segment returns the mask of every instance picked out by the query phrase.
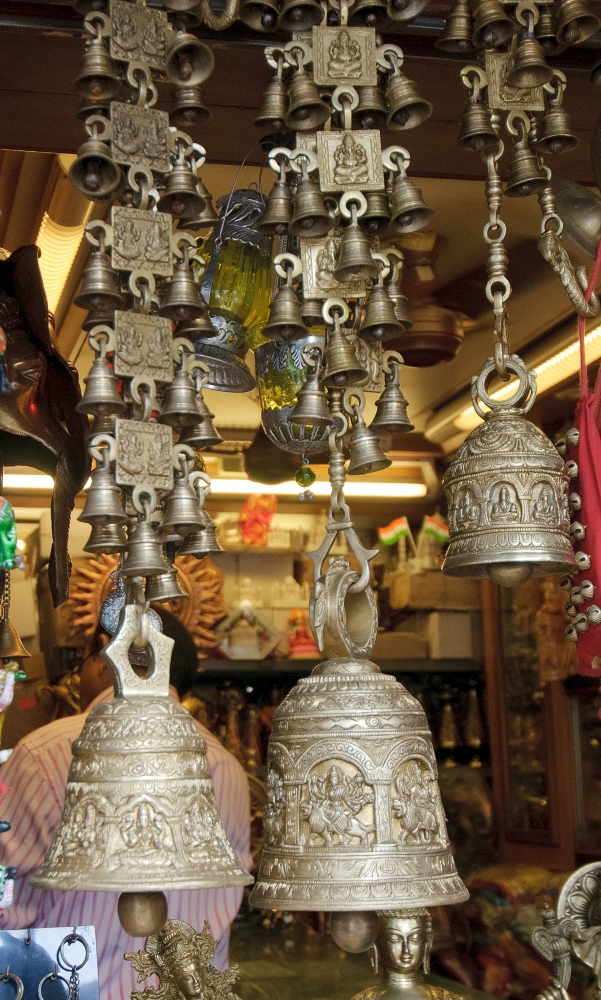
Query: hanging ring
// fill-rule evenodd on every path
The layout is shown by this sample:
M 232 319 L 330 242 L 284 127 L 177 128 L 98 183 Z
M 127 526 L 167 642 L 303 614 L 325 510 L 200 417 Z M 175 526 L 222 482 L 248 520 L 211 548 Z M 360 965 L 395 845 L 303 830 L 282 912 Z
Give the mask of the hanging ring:
M 145 406 L 148 401 L 152 404 L 156 404 L 156 384 L 154 378 L 149 375 L 137 375 L 132 380 L 130 384 L 130 393 L 135 403 Z M 143 394 L 141 391 L 142 387 L 146 387 L 149 391 Z
M 507 232 L 506 225 L 502 220 L 497 218 L 496 220 L 489 220 L 485 225 L 483 229 L 483 239 L 489 244 L 499 243 L 504 241 Z M 498 232 L 497 236 L 490 236 L 491 232 Z
M 185 158 L 189 158 L 193 153 L 193 142 L 190 135 L 178 129 L 169 132 L 168 141 L 169 151 L 176 156 L 178 156 L 183 146 L 183 154 Z
M 514 15 L 519 24 L 527 29 L 531 27 L 529 21 L 532 20 L 532 26 L 537 25 L 539 18 L 539 12 L 536 4 L 527 0 L 522 0 L 518 4 Z
M 192 375 L 196 371 L 200 371 L 202 375 L 201 382 L 201 386 L 205 384 L 208 380 L 207 376 L 209 375 L 210 369 L 207 363 L 200 358 L 194 355 L 186 359 L 185 370 Z
M 88 334 L 88 343 L 96 353 L 104 356 L 108 353 L 114 352 L 116 345 L 116 338 L 114 330 L 106 324 L 99 324 L 91 329 Z
M 528 134 L 531 126 L 530 119 L 526 113 L 522 110 L 513 110 L 507 115 L 506 124 L 507 131 L 514 136 L 520 135 L 520 131 L 519 127 L 516 127 L 515 122 L 518 121 L 523 125 L 524 134 Z
M 58 964 L 55 964 L 55 969 L 53 973 L 49 973 L 43 977 L 38 986 L 38 1000 L 45 1000 L 42 990 L 43 985 L 47 981 L 53 981 L 61 980 L 70 990 L 70 985 L 67 979 L 58 972 Z
M 157 495 L 154 487 L 147 485 L 137 485 L 133 487 L 132 496 L 132 503 L 136 511 L 143 515 L 149 514 L 157 508 Z M 145 503 L 143 498 L 147 498 Z
M 387 257 L 384 253 L 376 252 L 371 252 L 372 259 L 383 265 L 382 266 L 380 272 L 380 277 L 383 279 L 389 276 L 391 268 L 391 264 Z
M 345 106 L 350 107 L 350 111 L 355 111 L 359 104 L 359 96 L 355 86 L 337 86 L 332 95 L 332 105 L 334 109 L 340 112 L 345 110 Z M 346 97 L 350 99 L 343 104 L 341 99 Z
M 476 65 L 471 64 L 464 67 L 460 73 L 460 77 L 465 87 L 477 94 L 488 86 L 488 79 L 484 70 L 480 67 Z
M 141 61 L 134 60 L 128 63 L 126 77 L 127 81 L 133 89 L 137 89 L 138 93 L 138 106 L 151 107 L 155 104 L 158 98 L 158 90 L 153 82 L 150 70 L 147 64 Z M 137 79 L 136 73 L 142 78 Z
M 289 63 L 299 69 L 310 64 L 313 60 L 313 53 L 311 47 L 305 43 L 297 40 L 293 40 L 285 45 L 284 50 Z
M 365 196 L 362 192 L 355 190 L 344 192 L 339 201 L 340 211 L 344 218 L 349 219 L 353 216 L 349 206 L 353 204 L 357 206 L 357 217 L 362 217 L 367 210 L 367 201 Z
M 552 79 L 547 83 L 543 85 L 543 89 L 548 93 L 553 94 L 557 97 L 564 91 L 567 84 L 567 79 L 564 73 L 558 69 L 553 69 Z M 557 81 L 555 85 L 553 81 Z
M 402 171 L 406 172 L 410 164 L 410 155 L 407 149 L 398 145 L 394 145 L 386 148 L 382 154 L 382 162 L 385 169 L 394 174 Z
M 365 394 L 359 387 L 348 387 L 345 391 L 343 397 L 343 406 L 347 413 L 352 416 L 357 416 L 357 412 L 362 413 L 365 407 Z M 358 404 L 352 404 L 352 399 L 355 398 L 358 400 Z
M 393 374 L 394 366 L 403 367 L 404 361 L 400 353 L 390 350 L 382 353 L 382 370 L 388 374 Z
M 502 275 L 497 275 L 489 279 L 486 286 L 486 296 L 489 302 L 494 305 L 499 292 L 494 290 L 496 286 L 502 286 L 501 299 L 502 304 L 506 302 L 511 293 L 511 286 L 506 276 Z
M 188 445 L 181 443 L 179 443 L 172 447 L 172 460 L 173 468 L 177 471 L 181 471 L 184 459 L 194 459 L 195 453 L 193 449 Z
M 289 161 L 293 151 L 286 147 L 277 147 L 271 151 L 268 161 L 269 167 L 276 173 L 280 174 L 287 169 L 285 165 Z M 282 163 L 278 162 L 278 156 L 283 158 Z
M 89 441 L 89 454 L 100 464 L 107 464 L 116 460 L 116 439 L 105 433 L 96 435 Z M 107 446 L 104 448 L 100 448 L 101 445 Z M 108 454 L 108 462 L 105 461 Z
M 404 55 L 403 50 L 398 46 L 390 43 L 379 46 L 376 50 L 376 61 L 378 66 L 382 69 L 388 72 L 397 70 L 402 66 L 404 59 Z
M 296 148 L 290 155 L 289 160 L 290 166 L 293 171 L 298 174 L 302 173 L 304 168 L 309 174 L 318 168 L 318 163 L 316 155 L 312 150 L 301 148 Z
M 280 60 L 288 65 L 287 55 L 284 46 L 277 46 L 268 46 L 265 50 L 265 56 L 267 64 L 277 72 L 279 68 L 279 62 Z
M 193 163 L 193 169 L 195 173 L 206 163 L 206 150 L 200 143 L 192 142 L 192 149 L 193 151 L 190 158 Z
M 100 141 L 107 142 L 112 138 L 112 124 L 108 119 L 99 114 L 89 115 L 85 122 L 85 129 L 89 136 L 93 136 Z M 94 220 L 96 225 L 99 223 Z M 100 131 L 98 128 L 100 125 Z
M 154 177 L 152 171 L 148 167 L 143 164 L 133 164 L 129 169 L 127 175 L 127 181 L 130 188 L 137 193 L 148 194 L 154 186 Z M 143 177 L 147 185 L 145 192 L 144 187 L 138 181 L 138 177 Z
M 188 474 L 188 480 L 191 486 L 200 494 L 200 490 L 197 485 L 199 482 L 203 484 L 201 488 L 204 496 L 209 494 L 211 486 L 211 479 L 206 473 L 200 470 L 194 470 Z
M 171 347 L 171 359 L 178 363 L 182 361 L 182 354 L 194 354 L 195 350 L 194 346 L 188 338 L 182 337 L 178 337 L 173 339 Z
M 184 256 L 184 251 L 182 247 L 196 251 L 197 247 L 196 241 L 190 233 L 186 232 L 174 232 L 171 237 L 172 251 L 175 256 L 181 260 Z M 189 260 L 191 256 L 189 253 Z
M 75 927 L 73 932 L 64 938 L 59 948 L 58 957 L 60 963 L 65 970 L 73 972 L 77 972 L 83 968 L 87 963 L 90 955 L 90 949 L 88 944 L 84 937 L 76 933 Z M 84 952 L 84 960 L 79 964 L 70 964 L 65 957 L 63 949 L 66 944 L 73 945 L 77 943 L 83 944 Z
M 284 279 L 299 277 L 302 273 L 302 262 L 296 255 L 289 253 L 280 253 L 274 259 L 274 266 L 277 274 Z M 288 267 L 284 266 L 288 263 Z
M 101 244 L 101 239 L 97 238 L 93 235 L 95 231 L 101 231 L 104 235 L 104 247 L 108 248 L 112 246 L 113 238 L 113 229 L 111 225 L 101 220 L 90 220 L 85 227 L 85 233 L 86 239 L 93 247 L 98 248 Z
M 87 32 L 98 39 L 103 38 L 109 38 L 111 34 L 112 24 L 111 19 L 106 15 L 100 11 L 92 10 L 87 15 L 84 20 L 84 26 Z
M 7 982 L 11 979 L 16 989 L 15 1000 L 22 1000 L 24 993 L 24 985 L 20 977 L 15 974 L 10 972 L 10 967 L 7 965 L 6 971 L 0 975 L 0 981 Z
M 142 268 L 138 268 L 131 271 L 128 281 L 129 289 L 136 298 L 142 299 L 144 296 L 144 291 L 138 286 L 147 284 L 151 297 L 155 291 L 155 281 L 154 276 L 149 270 Z
M 322 315 L 327 325 L 333 325 L 335 320 L 332 314 L 335 310 L 338 314 L 337 318 L 342 324 L 349 318 L 350 312 L 348 305 L 343 299 L 335 297 L 329 297 L 324 303 L 322 307 Z
M 479 401 L 483 403 L 493 412 L 501 412 L 514 409 L 519 407 L 523 413 L 527 413 L 534 403 L 536 396 L 536 374 L 528 369 L 517 355 L 513 355 L 505 357 L 505 367 L 507 371 L 512 372 L 518 377 L 518 385 L 514 393 L 508 398 L 501 401 L 491 397 L 486 389 L 486 384 L 489 378 L 497 369 L 495 359 L 491 357 L 486 362 L 479 376 L 474 376 L 472 380 L 471 391 L 473 406 L 477 413 L 482 419 L 486 419 L 486 412 L 482 410 Z

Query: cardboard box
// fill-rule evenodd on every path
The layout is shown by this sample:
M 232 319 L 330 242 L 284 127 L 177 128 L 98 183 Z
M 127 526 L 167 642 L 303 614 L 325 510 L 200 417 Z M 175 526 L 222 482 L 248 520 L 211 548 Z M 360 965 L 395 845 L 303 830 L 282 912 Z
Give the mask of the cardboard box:
M 375 660 L 398 659 L 427 659 L 429 654 L 429 646 L 427 637 L 414 632 L 402 632 L 384 632 L 378 633 L 371 658 Z
M 439 570 L 427 571 L 417 574 L 398 573 L 388 577 L 390 606 L 395 609 L 435 610 L 450 611 L 468 611 L 480 609 L 482 604 L 480 581 L 476 580 L 448 577 L 444 576 Z

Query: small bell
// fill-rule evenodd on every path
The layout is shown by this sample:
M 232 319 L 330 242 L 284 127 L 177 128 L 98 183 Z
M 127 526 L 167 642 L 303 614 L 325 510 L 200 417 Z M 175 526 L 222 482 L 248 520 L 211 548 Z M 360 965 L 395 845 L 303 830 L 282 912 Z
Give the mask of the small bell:
M 118 95 L 120 88 L 120 83 L 116 75 L 113 62 L 99 34 L 88 43 L 85 54 L 83 58 L 81 71 L 75 83 L 75 90 L 83 99 L 97 101 L 110 101 Z
M 98 464 L 91 474 L 91 485 L 87 488 L 85 505 L 78 519 L 83 522 L 104 527 L 113 524 L 123 524 L 127 522 L 127 516 L 123 508 L 121 492 L 114 480 L 109 467 L 108 455 L 106 452 L 103 463 Z
M 293 215 L 287 231 L 293 236 L 317 237 L 326 235 L 334 226 L 334 222 L 325 205 L 321 191 L 304 170 L 303 175 L 299 181 L 293 203 Z
M 179 444 L 186 444 L 199 450 L 222 443 L 222 439 L 216 430 L 213 423 L 214 415 L 209 409 L 203 397 L 202 390 L 203 379 L 197 368 L 195 375 L 198 406 L 201 414 L 201 419 L 197 424 L 184 427 L 179 438 Z
M 303 321 L 307 327 L 319 326 L 323 324 L 322 308 L 323 304 L 320 300 L 305 300 L 302 305 L 301 312 Z
M 0 622 L 0 660 L 6 660 L 30 657 L 31 655 L 23 644 L 16 630 L 8 617 L 4 617 Z
M 298 53 L 298 67 L 293 75 L 289 90 L 289 107 L 284 119 L 286 127 L 294 131 L 314 131 L 320 128 L 330 117 L 330 108 L 321 98 L 314 82 L 304 69 L 302 53 Z M 323 13 L 321 7 L 315 3 L 321 13 Z
M 177 570 L 174 568 L 169 571 L 162 574 L 150 577 L 146 583 L 145 592 L 146 600 L 150 603 L 159 603 L 188 598 L 189 594 L 182 589 L 178 581 L 178 577 Z
M 414 427 L 407 415 L 407 402 L 400 388 L 399 379 L 402 366 L 402 358 L 398 353 L 390 351 L 383 354 L 382 364 L 385 380 L 384 390 L 376 402 L 377 413 L 372 422 L 369 429 L 376 433 L 404 433 L 412 431 Z
M 562 103 L 561 96 L 562 86 L 560 82 L 557 93 L 549 102 L 549 107 L 544 116 L 541 131 L 536 143 L 537 149 L 541 149 L 544 153 L 557 154 L 570 151 L 578 147 L 579 141 L 572 131 L 569 117 Z
M 463 114 L 458 142 L 460 146 L 478 152 L 487 152 L 497 147 L 499 139 L 493 127 L 490 111 L 484 104 L 481 98 L 480 90 L 483 80 L 477 67 L 473 67 L 474 80 L 469 77 L 472 88 L 466 109 Z M 467 69 L 463 75 L 467 75 Z
M 203 519 L 205 524 L 203 529 L 194 532 L 185 537 L 184 544 L 178 550 L 178 555 L 191 555 L 201 558 L 207 555 L 212 554 L 219 553 L 224 551 L 217 538 L 215 525 L 205 510 Z
M 408 23 L 419 15 L 426 5 L 427 0 L 388 0 L 387 7 L 388 16 L 392 21 L 404 23 Z
M 118 290 L 114 272 L 110 265 L 102 247 L 92 252 L 89 263 L 83 273 L 81 288 L 74 299 L 74 304 L 80 308 L 87 310 L 98 310 L 107 312 L 123 308 L 124 298 Z
M 427 206 L 423 200 L 421 192 L 406 175 L 404 169 L 401 169 L 395 179 L 392 190 L 391 199 L 391 218 L 390 227 L 391 231 L 402 234 L 420 230 L 429 224 L 433 218 L 434 212 Z
M 388 259 L 391 264 L 391 272 L 387 282 L 386 287 L 394 308 L 396 318 L 403 328 L 403 333 L 413 325 L 407 311 L 407 298 L 402 292 L 401 288 L 403 264 L 403 256 L 401 252 L 395 248 L 388 248 L 384 254 Z
M 83 550 L 88 553 L 93 554 L 115 554 L 123 552 L 127 546 L 127 539 L 122 525 L 114 522 L 107 525 L 101 525 L 93 522 L 90 536 Z
M 472 38 L 472 44 L 476 50 L 486 49 L 490 50 L 504 45 L 510 41 L 514 32 L 514 21 L 508 16 L 499 0 L 483 0 L 476 7 L 474 13 L 474 30 Z
M 276 133 L 285 130 L 285 119 L 288 111 L 289 101 L 287 89 L 282 77 L 283 67 L 283 58 L 278 58 L 276 74 L 268 83 L 262 99 L 261 107 L 258 116 L 254 121 L 255 127 L 271 129 Z
M 340 200 L 341 213 L 347 218 L 351 219 L 350 224 L 343 229 L 338 259 L 333 272 L 334 278 L 340 282 L 346 282 L 355 278 L 369 280 L 377 277 L 379 273 L 379 266 L 372 256 L 372 249 L 370 240 L 362 230 L 358 223 L 359 214 L 363 216 L 367 209 L 367 202 L 365 196 L 358 192 L 347 192 Z
M 168 288 L 167 294 L 159 309 L 159 315 L 177 322 L 191 320 L 206 313 L 207 303 L 203 301 L 199 287 L 194 278 L 189 262 L 188 247 L 183 246 L 183 260 L 176 266 Z
M 430 117 L 434 107 L 419 96 L 414 82 L 405 77 L 397 66 L 389 78 L 386 90 L 386 99 L 389 111 L 387 122 L 388 128 L 394 131 L 411 129 L 417 127 Z
M 359 223 L 362 229 L 371 234 L 380 233 L 387 228 L 391 217 L 390 205 L 387 194 L 383 191 L 373 191 L 366 194 L 367 208 Z
M 366 130 L 386 130 L 388 111 L 384 94 L 379 85 L 357 87 L 359 103 L 353 116 L 358 128 Z
M 542 170 L 537 157 L 530 148 L 528 141 L 528 128 L 525 120 L 520 118 L 521 128 L 521 135 L 515 143 L 513 149 L 508 182 L 504 192 L 507 197 L 526 197 L 544 190 L 549 184 L 547 176 Z
M 112 327 L 114 326 L 114 311 L 112 310 L 108 312 L 99 310 L 91 310 L 82 322 L 82 329 L 87 332 L 90 333 L 96 326 L 101 325 Z
M 351 6 L 348 22 L 349 26 L 363 26 L 371 28 L 380 28 L 388 22 L 387 7 L 385 0 L 359 0 Z
M 169 385 L 165 394 L 164 402 L 158 420 L 173 427 L 183 427 L 196 424 L 203 418 L 199 407 L 197 393 L 192 377 L 185 369 L 185 354 L 182 360 L 182 365 Z
M 73 186 L 90 200 L 96 202 L 106 201 L 112 199 L 116 191 L 121 187 L 124 177 L 120 167 L 112 160 L 108 146 L 93 134 L 90 139 L 79 147 L 76 159 L 69 169 L 69 177 Z
M 203 207 L 199 214 L 192 219 L 183 219 L 178 222 L 177 230 L 195 231 L 212 228 L 220 222 L 220 218 L 213 205 L 213 198 L 201 178 L 197 178 L 197 191 L 203 202 Z
M 316 0 L 284 0 L 278 19 L 277 30 L 290 31 L 302 31 L 310 29 L 315 25 L 320 24 L 324 17 L 324 10 Z
M 117 381 L 106 359 L 106 355 L 102 349 L 100 353 L 95 360 L 88 375 L 84 380 L 86 387 L 82 398 L 76 405 L 77 412 L 91 414 L 95 416 L 111 415 L 123 412 L 126 408 L 126 404 L 117 391 Z
M 527 11 L 525 16 L 527 20 L 527 26 L 513 54 L 513 64 L 506 74 L 506 81 L 508 85 L 519 89 L 526 89 L 539 87 L 545 85 L 551 80 L 553 72 L 546 62 L 544 50 L 533 34 L 534 22 L 534 15 L 531 11 Z
M 344 401 L 347 412 L 351 414 L 352 430 L 349 444 L 350 454 L 350 459 L 347 471 L 349 476 L 354 475 L 362 476 L 380 471 L 391 466 L 392 462 L 381 449 L 377 435 L 366 426 L 362 414 L 365 404 L 365 397 L 361 390 L 354 388 L 346 389 Z M 350 403 L 354 399 L 358 399 L 356 403 Z
M 301 304 L 292 285 L 293 278 L 298 277 L 302 271 L 300 261 L 291 254 L 281 254 L 275 258 L 276 270 L 280 276 L 285 275 L 286 281 L 279 289 L 270 306 L 269 319 L 262 331 L 263 336 L 271 340 L 292 340 L 307 336 L 308 332 L 302 318 Z
M 597 16 L 591 12 L 584 0 L 560 0 L 557 18 L 557 40 L 561 45 L 570 46 L 583 43 L 599 30 L 600 22 Z
M 273 31 L 277 24 L 279 13 L 279 3 L 274 0 L 243 0 L 240 6 L 240 10 L 239 17 L 242 22 L 254 30 L 264 32 Z
M 536 39 L 542 46 L 547 58 L 556 56 L 562 53 L 567 46 L 560 43 L 557 39 L 557 22 L 554 10 L 552 5 L 539 6 L 539 20 L 535 26 L 534 35 Z
M 388 291 L 384 284 L 384 270 L 387 274 L 389 270 L 388 260 L 384 255 L 374 254 L 375 258 L 385 265 L 380 271 L 377 284 L 373 286 L 366 301 L 364 317 L 358 335 L 368 340 L 383 341 L 391 339 L 402 334 L 405 328 L 397 319 L 392 301 Z
M 174 87 L 172 94 L 172 105 L 169 116 L 170 124 L 176 126 L 180 126 L 184 128 L 194 125 L 199 125 L 207 121 L 210 117 L 210 110 L 205 106 L 201 91 L 198 86 L 179 85 Z
M 328 406 L 326 393 L 320 385 L 319 377 L 321 358 L 321 350 L 313 348 L 304 353 L 309 356 L 312 363 L 309 368 L 306 381 L 298 393 L 297 400 L 288 417 L 289 423 L 314 427 L 323 427 L 331 425 L 332 419 Z
M 326 346 L 325 363 L 325 369 L 319 378 L 323 386 L 335 388 L 343 388 L 363 379 L 367 376 L 368 372 L 359 361 L 352 346 L 344 333 L 340 328 L 341 316 L 343 321 L 349 316 L 348 307 L 342 300 L 330 299 L 324 303 L 323 311 L 326 322 L 333 325 L 333 330 L 328 329 Z
M 453 53 L 465 53 L 473 51 L 472 37 L 473 33 L 473 21 L 468 0 L 459 0 L 446 19 L 443 34 L 435 43 L 435 47 L 441 51 Z
M 219 336 L 220 332 L 211 322 L 208 310 L 200 316 L 188 321 L 182 321 L 176 327 L 174 333 L 174 338 L 184 337 L 194 343 L 198 340 L 204 340 Z
M 89 98 L 82 98 L 76 113 L 76 118 L 81 121 L 86 121 L 88 117 L 94 114 L 98 114 L 108 118 L 110 107 L 110 100 L 106 100 L 94 101 Z
M 292 195 L 289 187 L 285 180 L 276 181 L 268 197 L 266 207 L 256 228 L 261 232 L 282 236 L 287 234 L 289 225 L 292 219 Z
M 124 578 L 144 577 L 148 578 L 152 576 L 165 574 L 169 569 L 170 565 L 163 553 L 161 542 L 151 523 L 146 519 L 133 522 L 130 531 L 127 553 L 122 569 L 122 574 Z
M 191 86 L 197 86 L 203 83 L 211 74 L 214 68 L 214 56 L 211 49 L 194 35 L 181 32 L 176 34 L 166 56 L 166 71 L 168 79 L 173 83 Z
M 176 219 L 192 220 L 196 218 L 204 208 L 204 200 L 198 192 L 198 179 L 186 162 L 182 151 L 169 173 L 165 190 L 157 204 L 157 211 L 173 215 Z

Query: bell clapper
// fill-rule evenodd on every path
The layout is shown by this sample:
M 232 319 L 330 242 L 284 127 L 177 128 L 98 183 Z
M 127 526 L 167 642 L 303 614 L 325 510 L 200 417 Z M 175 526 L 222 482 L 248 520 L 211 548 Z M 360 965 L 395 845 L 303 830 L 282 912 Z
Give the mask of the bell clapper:
M 152 892 L 124 892 L 120 894 L 118 902 L 118 915 L 121 925 L 127 934 L 133 937 L 147 937 L 152 934 L 157 934 L 162 928 L 167 920 L 168 914 L 167 900 L 163 892 L 156 891 Z

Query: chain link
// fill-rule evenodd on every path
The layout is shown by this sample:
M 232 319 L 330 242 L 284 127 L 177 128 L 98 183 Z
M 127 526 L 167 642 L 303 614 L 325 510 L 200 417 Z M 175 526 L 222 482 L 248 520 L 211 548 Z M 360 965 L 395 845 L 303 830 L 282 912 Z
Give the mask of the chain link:
M 506 225 L 499 217 L 503 193 L 503 188 L 497 165 L 498 161 L 503 153 L 503 144 L 500 140 L 497 149 L 486 156 L 487 174 L 485 193 L 489 210 L 489 221 L 484 225 L 483 235 L 488 247 L 487 262 L 488 280 L 486 288 L 486 296 L 493 307 L 494 323 L 494 349 L 495 365 L 498 376 L 505 382 L 509 379 L 506 362 L 509 352 L 507 328 L 507 315 L 505 304 L 511 293 L 511 287 L 506 275 L 508 257 L 504 242 L 506 235 Z

